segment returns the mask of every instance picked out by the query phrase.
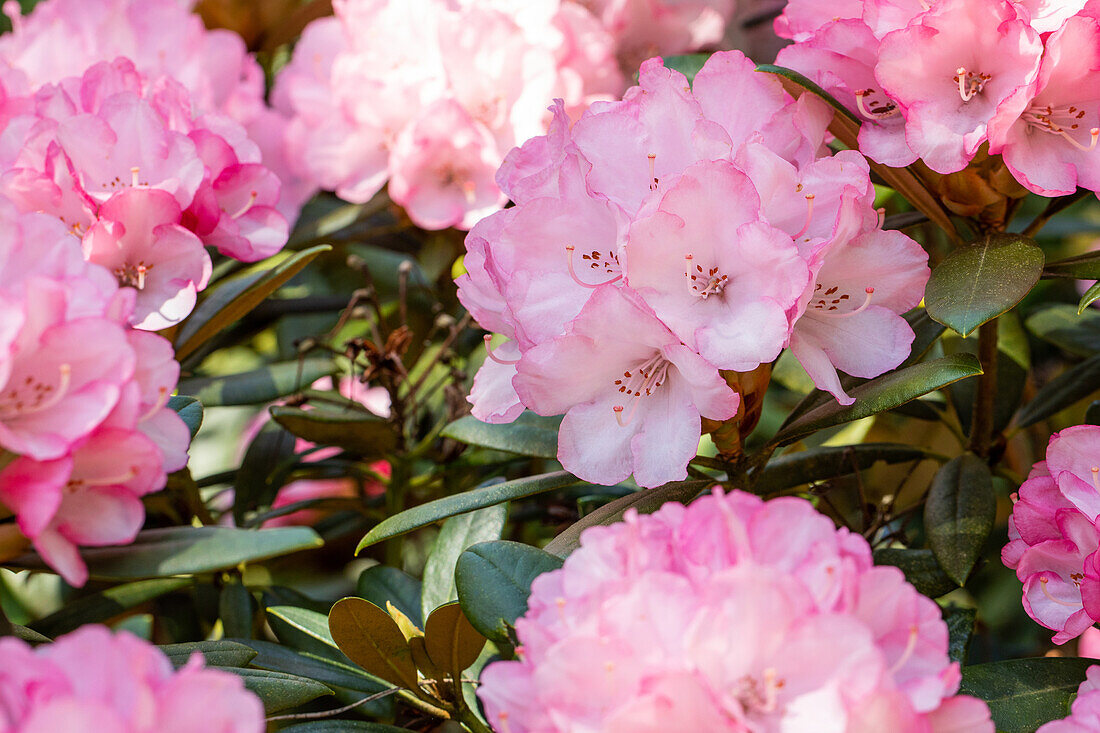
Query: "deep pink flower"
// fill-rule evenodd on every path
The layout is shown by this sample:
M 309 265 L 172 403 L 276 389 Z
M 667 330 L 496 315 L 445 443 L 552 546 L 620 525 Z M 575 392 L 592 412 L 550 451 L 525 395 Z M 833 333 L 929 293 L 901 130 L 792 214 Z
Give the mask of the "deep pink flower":
M 9 733 L 52 730 L 139 733 L 155 730 L 167 733 L 195 733 L 212 729 L 229 733 L 259 733 L 264 730 L 264 710 L 258 697 L 246 690 L 240 677 L 204 666 L 203 656 L 196 654 L 182 669 L 174 671 L 168 658 L 157 647 L 126 632 L 113 633 L 105 627 L 92 624 L 66 635 L 54 642 L 34 648 L 11 636 L 0 641 L 0 730 Z
M 585 480 L 610 486 L 632 475 L 641 486 L 656 486 L 686 477 L 686 464 L 696 452 L 701 415 L 720 420 L 734 416 L 739 400 L 713 367 L 685 346 L 644 305 L 613 284 L 599 287 L 573 322 L 568 333 L 526 351 L 518 365 L 514 385 L 523 402 L 542 415 L 566 414 L 560 430 L 558 457 L 564 467 Z
M 589 529 L 562 569 L 542 575 L 533 582 L 527 613 L 516 622 L 520 661 L 491 663 L 483 672 L 478 693 L 496 730 L 517 733 L 577 730 L 641 731 L 850 730 L 993 731 L 988 709 L 979 699 L 956 696 L 960 669 L 947 658 L 947 629 L 935 603 L 917 593 L 894 568 L 872 568 L 867 542 L 836 528 L 802 499 L 781 499 L 766 503 L 746 493 L 707 496 L 687 506 L 668 504 L 651 516 L 628 512 L 622 523 Z
M 906 139 L 910 148 L 932 169 L 942 174 L 962 170 L 987 138 L 987 125 L 999 106 L 1016 91 L 1031 84 L 1036 77 L 1043 46 L 1038 35 L 1008 0 L 941 0 L 907 27 L 884 36 L 875 73 L 883 91 L 902 106 L 906 121 Z

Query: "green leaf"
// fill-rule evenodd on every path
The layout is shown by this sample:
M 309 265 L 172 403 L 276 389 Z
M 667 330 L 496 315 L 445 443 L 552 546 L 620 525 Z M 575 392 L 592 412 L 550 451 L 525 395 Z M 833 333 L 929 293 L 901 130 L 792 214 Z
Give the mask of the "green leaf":
M 642 514 L 652 513 L 668 502 L 674 501 L 686 504 L 713 483 L 700 480 L 689 480 L 678 482 L 673 482 L 654 489 L 641 490 L 608 503 L 585 516 L 558 535 L 545 546 L 544 551 L 560 557 L 565 557 L 578 546 L 581 533 L 590 526 L 611 524 L 621 520 L 624 513 L 629 509 L 633 509 Z
M 248 372 L 216 377 L 199 377 L 180 380 L 178 387 L 179 394 L 194 396 L 205 406 L 234 406 L 267 403 L 284 396 L 292 394 L 310 385 L 319 378 L 333 374 L 336 368 L 329 359 L 306 359 L 274 364 Z
M 1014 421 L 1017 428 L 1025 428 L 1052 416 L 1066 408 L 1096 392 L 1100 385 L 1100 355 L 1096 355 L 1067 370 L 1046 384 L 1035 394 L 1034 398 L 1017 413 Z
M 252 636 L 254 600 L 248 589 L 241 582 L 227 582 L 223 587 L 219 599 L 219 617 L 222 622 L 224 635 L 229 637 L 248 638 Z
M 329 628 L 332 638 L 343 653 L 356 664 L 375 676 L 410 690 L 418 690 L 417 675 L 408 644 L 393 618 L 384 610 L 361 598 L 349 597 L 340 600 L 333 606 L 328 619 Z
M 772 494 L 793 487 L 816 481 L 838 478 L 871 468 L 875 463 L 882 461 L 888 464 L 895 464 L 923 460 L 930 457 L 925 449 L 901 444 L 879 443 L 867 443 L 847 446 L 824 446 L 805 451 L 787 454 L 771 460 L 756 476 L 752 486 L 753 492 L 762 495 Z
M 973 695 L 988 702 L 997 731 L 1005 733 L 1032 733 L 1044 723 L 1067 716 L 1072 701 L 1080 684 L 1085 678 L 1088 667 L 1095 663 L 1096 659 L 1045 657 L 1002 661 L 963 667 L 960 694 Z
M 409 729 L 373 722 L 349 720 L 322 720 L 299 724 L 280 729 L 280 733 L 408 733 Z
M 1059 277 L 1079 279 L 1100 279 L 1100 252 L 1096 251 L 1052 262 L 1046 263 L 1044 270 L 1044 277 Z M 1089 224 L 1089 230 L 1093 229 L 1094 225 Z
M 964 585 L 980 554 L 981 550 L 993 527 L 996 513 L 996 500 L 993 493 L 991 472 L 988 465 L 974 454 L 966 453 L 951 460 L 941 468 L 933 479 L 924 507 L 924 522 L 929 544 L 940 566 L 950 578 L 960 586 Z
M 889 565 L 897 567 L 903 571 L 907 581 L 915 587 L 918 592 L 931 598 L 937 598 L 955 589 L 959 586 L 943 571 L 930 549 L 916 549 L 885 548 L 874 551 L 874 561 L 876 565 Z
M 203 406 L 200 401 L 192 397 L 182 396 L 171 396 L 167 404 L 167 408 L 174 410 L 187 426 L 190 432 L 190 436 L 193 440 L 203 421 Z
M 825 428 L 850 422 L 889 410 L 962 379 L 983 373 L 978 360 L 972 354 L 960 354 L 916 364 L 881 376 L 849 391 L 856 403 L 846 407 L 832 401 L 808 411 L 778 432 L 771 442 L 780 445 L 790 443 Z
M 567 472 L 560 471 L 513 480 L 479 488 L 426 503 L 387 518 L 371 529 L 362 539 L 356 549 L 356 554 L 365 548 L 383 540 L 398 536 L 450 517 L 521 498 L 562 488 L 575 483 L 579 480 Z
M 444 523 L 433 545 L 424 568 L 421 595 L 421 618 L 428 619 L 433 611 L 444 604 L 458 599 L 455 587 L 455 566 L 461 553 L 474 544 L 500 539 L 507 516 L 507 505 L 500 504 L 449 518 Z
M 251 666 L 271 671 L 282 672 L 312 679 L 332 687 L 339 687 L 368 694 L 372 694 L 390 688 L 389 684 L 369 674 L 350 663 L 346 664 L 305 651 L 297 651 L 276 643 L 256 640 L 247 640 L 247 644 L 256 656 L 251 661 Z
M 965 664 L 969 645 L 974 629 L 977 612 L 972 608 L 963 608 L 952 605 L 944 609 L 944 620 L 948 628 L 949 635 L 948 652 L 951 661 Z
M 1100 298 L 1100 281 L 1099 281 L 1088 288 L 1080 300 L 1078 306 L 1077 311 L 1079 315 L 1084 312 L 1086 308 L 1095 302 Z
M 363 571 L 358 578 L 356 595 L 375 604 L 384 609 L 389 601 L 419 627 L 423 629 L 423 620 L 420 603 L 421 593 L 421 582 L 415 578 L 396 568 L 383 565 L 375 565 Z
M 389 422 L 382 418 L 365 412 L 327 408 L 319 408 L 307 410 L 283 406 L 273 406 L 270 410 L 273 420 L 294 435 L 317 444 L 337 446 L 368 460 L 385 457 L 395 449 L 397 440 L 395 432 Z
M 428 618 L 425 626 L 424 643 L 428 657 L 435 666 L 451 673 L 453 679 L 459 679 L 463 671 L 475 663 L 486 643 L 486 638 L 475 629 L 464 614 L 458 602 L 446 604 L 435 609 Z
M 157 647 L 168 656 L 174 667 L 178 668 L 186 664 L 195 652 L 199 653 L 204 657 L 206 665 L 240 668 L 246 666 L 257 656 L 257 652 L 248 646 L 237 642 L 224 640 L 218 640 L 161 645 Z
M 552 459 L 557 455 L 558 431 L 562 417 L 542 417 L 525 410 L 514 423 L 504 424 L 490 424 L 484 423 L 469 415 L 461 418 L 445 427 L 442 436 L 467 444 L 520 454 L 520 455 Z
M 284 623 L 300 635 L 311 642 L 310 648 L 326 652 L 336 652 L 337 659 L 344 656 L 333 639 L 329 630 L 327 614 L 296 606 L 269 606 L 266 611 L 275 621 Z M 303 646 L 296 643 L 293 645 L 303 648 Z M 286 641 L 281 636 L 280 641 Z
M 54 613 L 30 624 L 30 628 L 52 639 L 74 630 L 81 625 L 104 622 L 132 608 L 165 594 L 191 585 L 191 580 L 184 578 L 158 578 L 116 586 L 92 595 L 82 597 L 68 603 Z
M 1026 296 L 1038 281 L 1042 272 L 1044 257 L 1042 250 L 1031 239 L 1013 234 L 998 233 L 988 235 L 978 242 L 955 250 L 948 254 L 933 271 L 925 289 L 925 303 L 929 316 L 965 336 L 983 324 L 1010 310 Z
M 47 643 L 51 642 L 50 638 L 39 633 L 27 627 L 16 624 L 11 624 L 11 635 L 17 638 L 32 644 Z
M 313 529 L 305 527 L 291 527 L 260 530 L 248 530 L 225 527 L 192 527 L 185 526 L 141 531 L 132 545 L 113 547 L 81 547 L 81 554 L 88 566 L 90 577 L 109 580 L 153 578 L 204 573 L 231 568 L 243 563 L 253 562 L 322 546 L 323 542 Z M 29 553 L 12 560 L 8 564 L 34 569 L 46 569 L 48 565 L 35 553 Z
M 1027 329 L 1037 336 L 1071 354 L 1088 357 L 1100 352 L 1100 311 L 1093 309 L 1080 313 L 1072 306 L 1064 304 L 1056 304 L 1038 311 L 1030 316 L 1026 322 Z
M 270 505 L 281 487 L 281 481 L 275 481 L 273 474 L 278 466 L 295 454 L 296 438 L 275 422 L 266 422 L 250 442 L 234 478 L 233 517 L 237 526 L 243 526 L 248 512 L 262 506 Z
M 709 58 L 711 54 L 701 53 L 690 54 L 667 56 L 663 58 L 663 65 L 668 68 L 682 73 L 687 79 L 689 83 L 692 83 L 696 74 L 701 70 L 703 66 Z
M 283 673 L 257 669 L 211 666 L 212 669 L 218 669 L 235 674 L 243 679 L 245 687 L 260 698 L 268 715 L 291 709 L 322 696 L 334 694 L 331 689 L 313 680 Z
M 293 254 L 269 269 L 244 275 L 226 282 L 207 292 L 204 299 L 182 324 L 174 341 L 177 360 L 181 361 L 199 348 L 209 339 L 238 321 L 289 280 L 319 255 L 332 249 L 330 245 L 319 245 Z
M 462 553 L 456 566 L 455 577 L 460 603 L 463 611 L 475 629 L 488 638 L 501 643 L 509 643 L 508 628 L 526 612 L 531 583 L 538 575 L 561 567 L 564 560 L 531 546 L 509 541 L 496 541 L 475 545 Z

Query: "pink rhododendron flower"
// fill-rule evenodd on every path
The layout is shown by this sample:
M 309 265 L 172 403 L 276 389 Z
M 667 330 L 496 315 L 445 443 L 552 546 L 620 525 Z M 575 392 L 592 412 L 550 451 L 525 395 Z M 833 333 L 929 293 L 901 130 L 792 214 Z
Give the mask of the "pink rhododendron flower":
M 1100 729 L 1100 666 L 1092 666 L 1087 670 L 1086 679 L 1079 686 L 1076 697 L 1072 703 L 1070 715 L 1063 719 L 1049 722 L 1040 727 L 1036 733 L 1091 733 Z
M 91 624 L 37 648 L 11 636 L 0 640 L 0 730 L 11 733 L 52 730 L 93 731 L 191 733 L 216 729 L 228 733 L 260 733 L 265 728 L 263 707 L 258 697 L 246 690 L 240 677 L 220 670 L 206 668 L 201 654 L 195 654 L 180 670 L 174 670 L 167 656 L 153 645 L 125 631 L 115 633 L 105 627 Z
M 1047 448 L 1047 460 L 1036 464 L 1028 478 L 1020 487 L 1009 523 L 1009 542 L 1002 550 L 1002 561 L 1015 571 L 1023 586 L 1023 607 L 1036 622 L 1057 632 L 1052 639 L 1058 645 L 1079 636 L 1100 618 L 1100 524 L 1097 519 L 1100 512 L 1100 468 L 1094 463 L 1100 443 L 1100 428 L 1084 425 L 1068 428 L 1053 435 Z
M 638 84 L 619 101 L 595 104 L 570 128 L 563 103 L 554 104 L 549 132 L 511 151 L 497 175 L 498 183 L 517 205 L 478 221 L 466 239 L 465 273 L 457 281 L 459 299 L 483 327 L 507 339 L 489 350 L 469 395 L 475 417 L 486 422 L 510 422 L 527 407 L 543 414 L 567 413 L 559 441 L 559 460 L 588 480 L 616 482 L 631 474 L 643 487 L 682 476 L 699 438 L 699 416 L 719 420 L 738 404 L 732 392 L 716 390 L 722 401 L 709 407 L 698 399 L 714 387 L 717 369 L 747 371 L 773 360 L 790 344 L 818 384 L 848 405 L 836 371 L 875 376 L 898 366 L 908 355 L 914 334 L 900 314 L 919 304 L 928 272 L 924 249 L 900 233 L 881 231 L 867 163 L 856 151 L 830 155 L 823 143 L 831 113 L 807 95 L 794 101 L 774 78 L 760 73 L 738 51 L 712 54 L 692 84 L 654 58 L 642 64 Z M 641 449 L 658 434 L 649 424 L 664 420 L 660 449 Z M 600 388 L 609 375 L 628 399 L 616 398 Z M 666 388 L 682 379 L 702 392 Z M 588 358 L 601 367 L 580 367 Z
M 934 602 L 916 592 L 895 568 L 873 566 L 866 541 L 839 529 L 802 499 L 786 498 L 767 502 L 738 491 L 701 498 L 688 506 L 668 503 L 652 516 L 628 512 L 622 523 L 587 530 L 563 567 L 535 579 L 525 616 L 516 621 L 519 661 L 495 662 L 484 668 L 478 692 L 494 730 L 516 733 L 577 730 L 640 731 L 853 730 L 994 731 L 988 709 L 982 701 L 957 695 L 960 668 L 947 657 L 948 631 Z

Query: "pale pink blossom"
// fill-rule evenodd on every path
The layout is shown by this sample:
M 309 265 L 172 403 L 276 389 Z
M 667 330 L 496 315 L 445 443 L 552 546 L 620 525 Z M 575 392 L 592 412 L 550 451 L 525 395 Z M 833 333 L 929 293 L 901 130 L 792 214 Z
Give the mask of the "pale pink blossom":
M 195 733 L 214 729 L 226 733 L 261 733 L 265 728 L 263 708 L 258 697 L 246 690 L 240 677 L 224 671 L 206 668 L 202 655 L 196 654 L 180 669 L 175 671 L 166 655 L 150 643 L 124 631 L 115 633 L 103 626 L 88 625 L 51 643 L 35 647 L 10 636 L 0 640 L 0 729 L 5 733 L 28 733 L 47 730 L 88 731 Z
M 993 731 L 988 709 L 980 700 L 956 695 L 960 667 L 947 659 L 948 632 L 935 603 L 917 593 L 895 568 L 872 568 L 869 545 L 861 538 L 838 529 L 800 498 L 767 502 L 737 491 L 702 498 L 687 506 L 667 504 L 651 516 L 628 512 L 622 523 L 588 529 L 562 569 L 535 578 L 526 614 L 516 621 L 519 661 L 491 663 L 483 672 L 478 692 L 494 730 L 518 733 L 579 730 L 638 731 L 852 730 Z

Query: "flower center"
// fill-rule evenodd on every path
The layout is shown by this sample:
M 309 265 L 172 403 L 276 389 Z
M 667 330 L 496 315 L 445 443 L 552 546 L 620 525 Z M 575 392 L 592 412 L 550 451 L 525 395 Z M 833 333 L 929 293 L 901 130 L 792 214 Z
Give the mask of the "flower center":
M 705 269 L 700 265 L 694 263 L 693 254 L 685 254 L 685 274 L 689 292 L 694 296 L 706 300 L 710 295 L 721 294 L 728 280 L 728 276 L 721 273 L 718 267 L 710 267 Z
M 147 275 L 152 268 L 152 265 L 146 265 L 143 260 L 136 264 L 128 263 L 124 263 L 113 271 L 121 287 L 132 287 L 140 291 L 144 289 L 145 281 Z
M 849 305 L 854 302 L 848 293 L 842 291 L 838 285 L 823 290 L 824 284 L 818 283 L 815 286 L 815 293 L 809 304 L 809 309 L 820 315 L 841 318 L 855 315 L 865 310 L 870 304 L 873 297 L 874 287 L 865 287 L 865 298 L 862 304 L 851 310 L 841 310 L 840 305 Z
M 621 404 L 613 406 L 618 424 L 624 427 L 630 423 L 641 398 L 650 396 L 665 383 L 669 369 L 670 363 L 661 353 L 656 353 L 647 360 L 633 368 L 625 370 L 620 378 L 614 380 L 614 386 L 617 392 L 631 399 L 631 406 L 629 412 L 624 416 L 625 406 Z
M 66 394 L 71 378 L 71 365 L 62 363 L 58 368 L 58 378 L 56 383 L 44 381 L 30 374 L 20 379 L 12 379 L 4 392 L 0 392 L 0 417 L 34 413 L 47 409 L 60 401 Z
M 888 98 L 882 100 L 874 99 L 869 101 L 865 99 L 876 92 L 872 87 L 855 91 L 857 108 L 861 115 L 870 120 L 876 121 L 893 117 L 900 114 L 900 110 L 897 104 Z
M 970 101 L 973 97 L 983 92 L 985 83 L 991 80 L 991 75 L 980 72 L 969 71 L 964 67 L 958 67 L 953 80 L 958 86 L 958 91 L 962 101 L 966 102 Z
M 1040 576 L 1040 582 L 1042 593 L 1051 601 L 1059 605 L 1078 608 L 1081 604 L 1072 602 L 1063 601 L 1054 597 L 1050 592 L 1047 586 L 1049 579 L 1045 576 Z M 1075 587 L 1079 588 L 1081 579 L 1083 579 L 1083 575 L 1075 573 L 1071 575 L 1071 580 Z
M 1100 137 L 1100 128 L 1093 128 L 1089 131 L 1090 141 L 1088 145 L 1082 144 L 1072 135 L 1080 129 L 1080 120 L 1085 117 L 1086 111 L 1074 105 L 1053 106 L 1033 103 L 1021 117 L 1027 125 L 1028 132 L 1035 129 L 1064 138 L 1075 147 L 1083 151 L 1091 151 L 1097 146 L 1097 142 Z
M 582 266 L 587 265 L 587 270 L 613 276 L 609 279 L 598 283 L 590 283 L 581 279 L 576 272 L 574 263 L 575 247 L 571 245 L 565 245 L 567 260 L 570 275 L 575 282 L 583 287 L 593 289 L 622 279 L 621 267 L 617 256 L 614 252 L 603 253 L 597 249 L 581 254 Z
M 234 213 L 230 215 L 230 218 L 234 220 L 238 219 L 249 211 L 255 203 L 258 197 L 258 192 L 253 190 L 250 193 L 248 200 Z
M 785 681 L 778 678 L 776 669 L 769 667 L 763 671 L 760 680 L 749 674 L 740 679 L 734 695 L 747 713 L 767 714 L 775 711 L 778 706 L 777 699 L 779 691 L 785 686 Z

